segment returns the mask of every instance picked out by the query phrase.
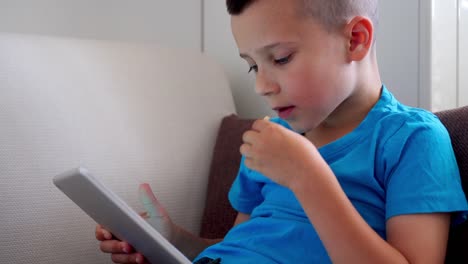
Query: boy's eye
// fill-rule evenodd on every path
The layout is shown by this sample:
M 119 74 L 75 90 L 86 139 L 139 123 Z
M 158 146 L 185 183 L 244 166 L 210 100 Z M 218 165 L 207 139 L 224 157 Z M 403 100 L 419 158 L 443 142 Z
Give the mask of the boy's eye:
M 277 59 L 274 60 L 274 63 L 279 65 L 283 65 L 288 63 L 290 61 L 291 57 L 291 55 L 287 55 L 289 56 L 283 58 Z
M 254 65 L 250 66 L 248 73 L 252 72 L 250 71 L 258 72 L 258 66 L 257 65 Z

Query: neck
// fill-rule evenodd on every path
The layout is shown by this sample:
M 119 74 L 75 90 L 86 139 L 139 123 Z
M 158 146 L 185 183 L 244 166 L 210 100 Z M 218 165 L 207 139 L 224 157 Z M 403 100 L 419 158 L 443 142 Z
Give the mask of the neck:
M 371 109 L 378 101 L 380 97 L 382 84 L 379 82 L 372 85 L 374 86 L 361 89 L 357 89 L 357 91 L 340 104 L 330 115 L 330 116 L 321 123 L 314 129 L 306 133 L 306 136 L 317 148 L 325 145 L 340 138 L 354 130 L 364 120 Z

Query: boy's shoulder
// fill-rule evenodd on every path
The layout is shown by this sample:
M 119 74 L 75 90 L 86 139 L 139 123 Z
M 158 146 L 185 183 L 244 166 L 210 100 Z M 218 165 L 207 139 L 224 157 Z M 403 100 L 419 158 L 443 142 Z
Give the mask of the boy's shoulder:
M 383 126 L 388 127 L 401 128 L 405 127 L 412 130 L 416 130 L 422 128 L 431 128 L 429 127 L 446 130 L 444 126 L 438 117 L 433 113 L 425 109 L 414 107 L 409 106 L 399 103 L 396 104 L 396 105 L 381 113 L 380 122 Z
M 396 133 L 404 133 L 411 134 L 424 128 L 424 130 L 433 130 L 436 134 L 441 132 L 445 135 L 445 128 L 437 116 L 433 113 L 427 110 L 421 108 L 409 106 L 402 103 L 383 85 L 382 87 L 380 99 L 367 115 L 366 119 L 362 122 L 361 126 L 364 126 L 366 130 L 377 131 L 380 136 L 390 136 Z
M 367 129 L 373 131 L 374 138 L 378 139 L 382 145 L 394 144 L 405 145 L 405 142 L 419 142 L 421 147 L 425 144 L 450 144 L 450 137 L 446 128 L 437 116 L 433 113 L 425 109 L 405 105 L 399 102 L 395 98 L 395 102 L 382 109 L 376 116 L 373 121 L 368 124 Z

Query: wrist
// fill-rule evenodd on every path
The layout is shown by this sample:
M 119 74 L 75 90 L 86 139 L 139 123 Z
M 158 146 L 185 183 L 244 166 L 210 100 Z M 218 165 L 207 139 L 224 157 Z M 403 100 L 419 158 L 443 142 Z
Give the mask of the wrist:
M 317 155 L 310 155 L 308 159 L 304 164 L 307 164 L 300 170 L 298 170 L 297 174 L 293 177 L 289 184 L 289 187 L 293 193 L 297 194 L 301 194 L 309 192 L 317 192 L 331 180 L 336 180 L 333 173 L 328 165 L 317 151 Z
M 185 232 L 182 231 L 184 231 L 182 228 L 175 224 L 171 223 L 170 233 L 168 239 L 168 241 L 172 244 L 177 248 L 179 248 L 180 244 L 185 240 Z

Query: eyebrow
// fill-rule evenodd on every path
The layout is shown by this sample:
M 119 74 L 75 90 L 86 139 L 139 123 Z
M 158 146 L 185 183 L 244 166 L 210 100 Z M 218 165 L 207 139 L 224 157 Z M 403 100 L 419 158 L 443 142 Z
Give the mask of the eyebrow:
M 285 44 L 290 44 L 294 42 L 274 42 L 276 43 L 269 44 L 262 47 L 256 50 L 258 52 L 263 52 L 267 50 L 270 50 L 278 46 Z M 250 56 L 244 53 L 239 53 L 240 57 L 246 59 L 246 58 L 250 58 Z

